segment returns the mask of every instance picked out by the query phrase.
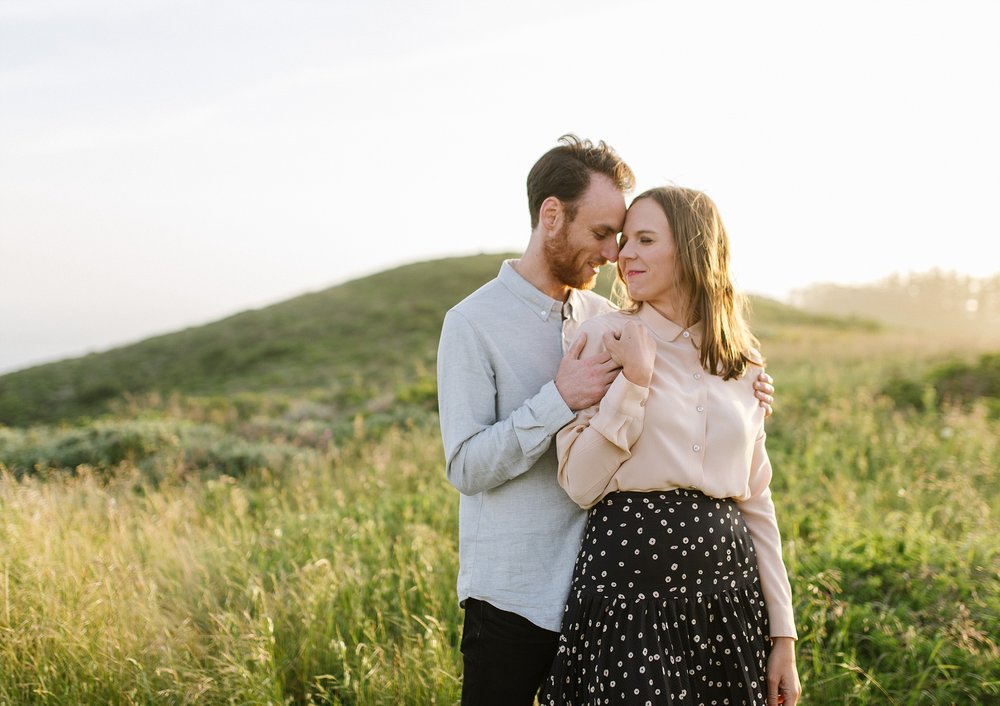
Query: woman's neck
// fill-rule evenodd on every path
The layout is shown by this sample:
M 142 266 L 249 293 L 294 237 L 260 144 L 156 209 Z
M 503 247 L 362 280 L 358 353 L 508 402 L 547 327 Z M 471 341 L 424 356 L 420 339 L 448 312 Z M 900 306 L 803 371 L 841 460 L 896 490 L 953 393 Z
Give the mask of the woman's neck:
M 667 319 L 683 328 L 688 328 L 696 323 L 698 319 L 695 312 L 690 309 L 686 309 L 680 306 L 676 303 L 676 299 L 658 299 L 644 302 L 643 304 L 651 307 L 662 316 Z

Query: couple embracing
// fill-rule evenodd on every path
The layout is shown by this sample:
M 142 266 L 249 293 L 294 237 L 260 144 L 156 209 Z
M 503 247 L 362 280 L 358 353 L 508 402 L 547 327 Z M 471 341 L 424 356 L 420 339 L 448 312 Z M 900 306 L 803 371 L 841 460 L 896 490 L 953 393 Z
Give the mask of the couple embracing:
M 730 278 L 728 237 L 714 202 L 699 191 L 670 186 L 641 193 L 626 210 L 625 196 L 635 185 L 632 171 L 609 146 L 566 135 L 531 168 L 527 184 L 532 233 L 523 257 L 503 263 L 498 276 L 447 312 L 438 355 L 439 409 L 449 480 L 460 492 L 458 597 L 464 609 L 462 705 L 530 706 L 537 695 L 541 704 L 795 704 L 801 691 L 795 665 L 792 602 L 769 485 L 772 471 L 765 447 L 764 421 L 774 393 Z M 600 266 L 617 261 L 616 308 L 591 291 Z

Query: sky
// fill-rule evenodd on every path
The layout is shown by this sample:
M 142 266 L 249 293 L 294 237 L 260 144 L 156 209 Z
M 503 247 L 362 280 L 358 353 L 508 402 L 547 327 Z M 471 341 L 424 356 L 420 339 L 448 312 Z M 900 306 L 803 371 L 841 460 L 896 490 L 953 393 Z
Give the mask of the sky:
M 523 250 L 531 233 L 523 182 L 533 162 L 567 132 L 609 142 L 636 171 L 639 191 L 668 182 L 704 190 L 717 202 L 732 240 L 734 276 L 741 290 L 781 298 L 814 282 L 859 283 L 936 268 L 982 277 L 1000 272 L 1000 236 L 994 211 L 1000 191 L 1000 2 L 980 1 L 709 2 L 560 0 L 493 3 L 381 0 L 0 0 L 0 372 L 101 350 L 213 320 L 407 263 L 455 255 Z

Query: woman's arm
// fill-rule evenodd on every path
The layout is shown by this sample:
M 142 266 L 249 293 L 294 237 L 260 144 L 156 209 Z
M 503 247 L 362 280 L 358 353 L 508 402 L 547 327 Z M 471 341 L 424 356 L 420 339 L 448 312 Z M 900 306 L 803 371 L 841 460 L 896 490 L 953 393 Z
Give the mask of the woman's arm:
M 740 502 L 739 507 L 752 537 L 758 560 L 761 583 L 770 623 L 770 636 L 797 638 L 794 621 L 790 586 L 782 557 L 781 541 L 769 484 L 772 476 L 772 468 L 765 447 L 766 433 L 761 425 L 754 447 L 748 483 L 749 497 Z
M 578 413 L 576 419 L 560 431 L 556 438 L 559 463 L 558 480 L 573 500 L 584 508 L 592 506 L 605 495 L 619 466 L 631 456 L 631 448 L 642 431 L 656 344 L 647 330 L 636 322 L 629 322 L 620 333 L 608 331 L 602 336 L 592 329 L 589 333 L 588 346 L 591 350 L 584 349 L 584 355 L 597 353 L 603 347 L 624 367 L 600 403 Z

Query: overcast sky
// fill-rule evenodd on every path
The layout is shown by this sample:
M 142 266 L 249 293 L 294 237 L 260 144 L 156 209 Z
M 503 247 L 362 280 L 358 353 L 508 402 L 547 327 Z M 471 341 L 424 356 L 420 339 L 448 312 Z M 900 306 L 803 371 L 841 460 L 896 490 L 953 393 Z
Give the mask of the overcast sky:
M 705 189 L 718 203 L 734 243 L 734 268 L 742 290 L 779 297 L 813 282 L 868 282 L 890 274 L 938 267 L 982 277 L 1000 271 L 1000 235 L 995 212 L 1000 190 L 1000 51 L 998 2 L 689 2 L 507 1 L 503 3 L 285 0 L 0 0 L 0 371 L 102 349 L 271 303 L 403 263 L 459 254 L 521 250 L 530 232 L 523 182 L 532 163 L 566 131 L 610 142 L 636 170 L 640 190 L 668 182 Z

